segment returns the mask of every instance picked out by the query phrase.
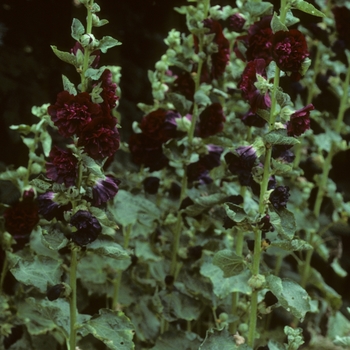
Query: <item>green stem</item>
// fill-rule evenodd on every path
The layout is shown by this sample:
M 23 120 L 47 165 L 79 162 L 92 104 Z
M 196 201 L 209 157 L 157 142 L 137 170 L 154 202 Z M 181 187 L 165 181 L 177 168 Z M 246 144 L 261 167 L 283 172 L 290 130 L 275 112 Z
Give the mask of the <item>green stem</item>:
M 237 255 L 242 256 L 243 251 L 244 239 L 244 233 L 242 230 L 238 229 L 239 230 L 235 230 L 235 248 L 236 246 L 235 252 L 236 250 Z M 237 315 L 238 311 L 239 298 L 240 294 L 239 292 L 236 292 L 232 293 L 232 299 L 231 312 L 233 316 Z M 236 332 L 236 328 L 239 321 L 230 324 L 230 333 L 233 334 Z
M 0 284 L 0 294 L 1 294 L 3 289 L 3 285 L 8 269 L 8 261 L 6 256 L 3 262 L 3 265 L 1 273 Z
M 75 329 L 77 317 L 77 286 L 76 282 L 77 260 L 77 252 L 76 247 L 73 247 L 71 251 L 71 257 L 70 276 L 70 280 L 71 294 L 69 299 L 70 307 L 70 336 L 69 340 L 70 350 L 75 350 L 76 346 L 76 329 Z
M 114 285 L 112 301 L 112 309 L 115 310 L 117 309 L 119 296 L 119 292 L 121 281 L 122 275 L 122 271 L 118 269 L 117 273 L 117 277 L 114 281 Z M 124 231 L 124 241 L 123 245 L 124 249 L 128 248 L 131 232 L 132 225 L 128 225 Z
M 88 79 L 85 75 L 85 73 L 89 66 L 89 60 L 91 52 L 88 48 L 84 48 L 84 57 L 82 70 L 80 74 L 81 76 L 81 91 L 84 92 L 88 90 Z M 88 4 L 87 6 L 86 4 L 87 12 L 87 17 L 86 34 L 91 34 L 92 32 L 92 15 L 91 8 L 94 4 L 94 0 L 90 0 Z

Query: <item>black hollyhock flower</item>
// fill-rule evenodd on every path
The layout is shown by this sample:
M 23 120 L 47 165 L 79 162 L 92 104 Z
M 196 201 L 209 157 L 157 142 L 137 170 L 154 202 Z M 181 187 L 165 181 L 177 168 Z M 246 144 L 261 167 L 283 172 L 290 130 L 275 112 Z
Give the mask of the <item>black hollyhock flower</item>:
M 277 211 L 278 210 L 284 208 L 286 208 L 288 200 L 290 195 L 288 186 L 277 186 L 271 193 L 269 199 L 271 203 Z
M 291 151 L 291 147 L 293 146 L 287 145 L 273 145 L 272 150 L 272 157 L 275 159 L 279 159 L 287 163 L 291 163 L 294 161 L 295 157 L 294 153 Z
M 205 138 L 216 134 L 222 131 L 226 120 L 221 104 L 217 103 L 214 103 L 207 107 L 206 107 L 204 111 L 200 114 L 197 133 L 199 137 Z
M 48 289 L 46 294 L 47 298 L 51 301 L 53 301 L 61 297 L 61 296 L 65 289 L 65 286 L 62 284 L 57 284 Z
M 274 231 L 274 227 L 273 226 L 270 222 L 270 217 L 269 215 L 265 215 L 265 216 L 261 218 L 261 219 L 258 223 L 258 224 L 260 228 L 263 233 L 272 232 Z
M 160 180 L 158 177 L 150 176 L 151 177 L 147 177 L 143 182 L 144 191 L 150 194 L 156 194 L 158 191 Z
M 299 136 L 305 132 L 306 130 L 310 129 L 310 120 L 309 115 L 311 110 L 315 110 L 313 104 L 310 104 L 297 111 L 290 116 L 290 120 L 287 124 L 287 132 L 288 136 Z
M 247 126 L 251 126 L 258 127 L 260 128 L 265 126 L 267 122 L 266 120 L 251 111 L 250 111 L 241 117 L 242 122 Z
M 71 240 L 80 246 L 85 246 L 90 243 L 97 239 L 98 235 L 102 232 L 102 228 L 99 222 L 89 211 L 79 210 L 71 217 L 70 224 L 78 230 L 71 232 Z
M 233 31 L 238 33 L 242 32 L 244 24 L 245 24 L 246 20 L 238 13 L 232 15 L 229 20 L 230 20 L 230 27 Z
M 246 186 L 250 186 L 252 179 L 252 174 L 251 172 L 257 158 L 255 150 L 252 146 L 240 146 L 235 150 L 235 154 L 230 152 L 225 155 L 225 159 L 228 166 L 229 171 L 233 174 L 238 176 L 241 185 Z
M 39 210 L 39 214 L 43 216 L 45 219 L 49 221 L 55 218 L 58 220 L 63 220 L 63 215 L 64 211 L 67 211 L 71 209 L 71 205 L 70 203 L 62 206 L 56 202 L 55 201 L 55 193 L 51 191 L 50 191 L 43 194 L 39 195 L 37 199 Z
M 104 179 L 99 179 L 97 180 L 95 185 L 92 190 L 93 195 L 93 199 L 92 204 L 95 206 L 100 206 L 104 203 L 105 203 L 111 199 L 115 198 L 114 197 L 117 193 L 119 189 L 120 180 L 115 178 L 111 175 L 107 175 Z

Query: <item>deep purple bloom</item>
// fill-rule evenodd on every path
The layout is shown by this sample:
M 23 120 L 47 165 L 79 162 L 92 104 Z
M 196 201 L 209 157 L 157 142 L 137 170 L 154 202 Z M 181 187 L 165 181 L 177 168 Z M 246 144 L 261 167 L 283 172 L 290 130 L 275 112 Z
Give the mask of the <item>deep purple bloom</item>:
M 213 103 L 204 109 L 204 111 L 200 114 L 199 119 L 198 130 L 197 132 L 199 137 L 205 138 L 217 134 L 223 130 L 224 125 L 223 123 L 227 120 L 223 112 L 222 106 L 218 103 Z
M 223 151 L 222 147 L 210 144 L 206 146 L 209 153 L 205 155 L 200 157 L 200 162 L 204 165 L 207 170 L 211 170 L 214 168 L 219 166 L 221 162 L 220 163 L 220 158 Z
M 290 145 L 273 145 L 272 150 L 272 157 L 275 159 L 279 159 L 287 163 L 290 163 L 294 161 L 295 157 L 294 153 L 291 150 L 292 146 Z
M 149 176 L 151 177 L 147 177 L 143 182 L 143 186 L 146 193 L 152 194 L 156 194 L 158 191 L 160 180 L 159 178 L 154 176 Z
M 71 217 L 70 224 L 78 230 L 71 232 L 71 240 L 80 246 L 85 246 L 90 243 L 97 239 L 98 235 L 102 232 L 102 228 L 99 222 L 89 211 L 79 210 Z
M 103 89 L 100 95 L 103 99 L 103 104 L 102 102 L 101 106 L 107 116 L 109 115 L 109 111 L 115 107 L 116 107 L 116 101 L 118 100 L 118 96 L 116 96 L 116 92 L 117 86 L 112 80 L 112 74 L 110 70 L 109 69 L 105 69 L 101 76 L 99 81 L 101 82 L 101 88 Z
M 259 109 L 266 109 L 271 106 L 271 101 L 270 97 L 268 93 L 263 94 L 256 88 L 255 83 L 257 82 L 256 73 L 266 78 L 266 74 L 265 70 L 266 66 L 266 62 L 262 59 L 256 59 L 248 63 L 244 70 L 240 81 L 238 87 L 242 92 L 242 96 L 248 101 L 251 107 L 251 112 L 254 113 Z
M 236 13 L 229 18 L 230 22 L 230 28 L 235 32 L 240 33 L 243 29 L 243 27 L 246 21 L 239 13 Z
M 261 219 L 258 223 L 258 224 L 260 228 L 263 233 L 269 232 L 273 232 L 274 230 L 274 228 L 270 221 L 270 217 L 267 213 L 265 216 L 261 218 Z
M 34 190 L 30 190 L 24 192 L 22 199 L 16 202 L 10 207 L 6 209 L 3 215 L 5 220 L 5 229 L 13 236 L 16 241 L 24 244 L 29 241 L 29 236 L 31 232 L 37 224 L 39 220 L 38 207 L 34 199 Z
M 93 195 L 93 199 L 92 204 L 95 206 L 99 206 L 113 198 L 117 194 L 119 189 L 118 185 L 120 184 L 120 180 L 115 178 L 111 175 L 105 175 L 107 176 L 103 179 L 99 179 L 97 180 L 95 185 L 92 190 Z
M 152 139 L 161 143 L 164 143 L 170 139 L 176 137 L 176 127 L 177 129 L 176 118 L 180 117 L 179 113 L 172 111 L 167 111 L 163 109 L 158 109 L 150 113 L 143 118 L 140 124 L 140 128 L 143 134 Z
M 106 157 L 112 157 L 119 148 L 120 144 L 120 138 L 118 130 L 116 127 L 116 118 L 110 117 L 100 117 L 94 119 L 88 124 L 84 128 L 79 138 L 78 145 L 84 147 L 84 151 L 93 159 L 102 159 Z
M 75 96 L 66 91 L 63 91 L 57 95 L 57 100 L 55 104 L 48 107 L 48 114 L 50 115 L 53 122 L 58 129 L 58 132 L 63 136 L 67 138 L 75 135 L 79 136 L 83 128 L 95 118 L 101 115 L 102 111 L 100 105 L 92 102 L 89 93 L 85 92 L 80 93 Z
M 187 100 L 192 101 L 194 100 L 195 84 L 194 80 L 189 72 L 183 71 L 177 78 L 174 82 L 173 87 L 173 91 L 179 93 L 184 96 Z
M 133 163 L 140 165 L 142 164 L 146 167 L 150 167 L 150 171 L 154 171 L 159 170 L 163 168 L 168 164 L 168 160 L 163 153 L 162 147 L 161 143 L 156 141 L 142 133 L 137 134 L 132 134 L 129 139 L 129 147 L 131 154 Z
M 287 124 L 287 132 L 288 136 L 299 136 L 305 132 L 306 130 L 310 129 L 310 120 L 309 115 L 311 110 L 314 110 L 314 105 L 310 104 L 295 112 L 290 116 L 290 120 Z
M 60 205 L 59 203 L 55 202 L 55 193 L 51 191 L 50 191 L 43 194 L 39 195 L 37 199 L 39 210 L 39 214 L 43 216 L 46 220 L 53 220 L 51 219 L 55 218 L 58 220 L 63 220 L 63 217 L 64 211 L 67 211 L 71 209 L 71 204 Z
M 241 119 L 242 121 L 246 126 L 250 126 L 258 127 L 260 128 L 265 126 L 267 122 L 267 121 L 255 113 L 252 112 L 252 111 L 248 111 Z
M 277 210 L 284 208 L 286 208 L 288 200 L 290 195 L 288 186 L 277 186 L 271 193 L 269 199 L 274 208 Z
M 61 284 L 57 284 L 48 289 L 46 295 L 48 299 L 48 300 L 52 301 L 56 300 L 61 297 L 64 291 L 65 291 L 65 287 L 64 284 L 60 283 Z
M 303 61 L 309 56 L 306 40 L 303 34 L 299 30 L 295 29 L 292 29 L 288 31 L 280 31 L 276 32 L 273 38 L 272 47 L 272 52 L 273 58 L 277 65 L 282 71 L 287 72 L 291 72 L 291 78 L 296 81 L 300 80 L 301 76 L 300 70 L 301 70 Z
M 256 162 L 257 156 L 255 150 L 252 146 L 239 146 L 235 151 L 235 153 L 230 152 L 225 155 L 225 159 L 228 166 L 229 171 L 233 174 L 238 176 L 241 185 L 245 186 L 249 186 L 252 181 L 252 169 Z
M 260 20 L 252 25 L 248 30 L 248 35 L 246 39 L 247 45 L 248 47 L 246 53 L 247 60 L 249 61 L 260 58 L 264 59 L 266 61 L 266 65 L 268 65 L 272 59 L 271 55 L 271 51 L 273 34 L 271 27 L 271 22 L 272 16 L 265 16 Z
M 70 149 L 66 151 L 54 146 L 50 152 L 49 156 L 49 160 L 46 164 L 46 174 L 48 178 L 60 184 L 64 183 L 67 187 L 74 186 L 77 176 L 77 167 L 78 161 Z

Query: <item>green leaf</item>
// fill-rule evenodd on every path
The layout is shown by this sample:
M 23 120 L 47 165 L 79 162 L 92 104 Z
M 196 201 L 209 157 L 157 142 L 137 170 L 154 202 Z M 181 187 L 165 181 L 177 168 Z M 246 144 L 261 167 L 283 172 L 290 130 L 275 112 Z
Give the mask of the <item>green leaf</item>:
M 277 231 L 283 238 L 291 240 L 294 236 L 296 231 L 296 221 L 293 213 L 288 210 L 284 208 L 280 208 L 276 216 L 276 213 L 272 212 L 270 212 L 270 220 L 271 224 L 275 227 Z
M 85 77 L 91 78 L 92 80 L 96 80 L 100 79 L 101 76 L 106 69 L 108 67 L 104 66 L 102 66 L 98 69 L 92 68 L 91 67 L 87 69 L 85 73 Z
M 286 350 L 285 346 L 284 345 L 277 342 L 278 341 L 272 340 L 270 339 L 268 343 L 268 349 L 271 350 Z
M 192 102 L 188 100 L 182 95 L 177 93 L 172 92 L 168 92 L 166 96 L 169 101 L 170 102 L 174 105 L 175 109 L 176 110 L 183 116 L 185 116 L 189 112 L 192 105 Z
M 280 248 L 281 249 L 292 252 L 297 251 L 310 250 L 314 249 L 313 248 L 310 244 L 303 240 L 299 239 L 293 239 L 289 241 L 287 240 L 273 240 L 271 244 L 271 246 Z
M 130 349 L 134 349 L 134 344 L 132 341 L 134 334 L 134 328 L 129 319 L 120 311 L 114 311 L 107 309 L 99 309 L 99 315 L 94 316 L 89 320 L 83 324 L 82 328 L 78 330 L 84 336 L 91 333 L 96 338 L 102 341 L 108 348 L 113 350 Z
M 64 90 L 69 92 L 72 95 L 77 95 L 77 91 L 73 83 L 70 82 L 68 78 L 64 75 L 62 75 L 63 86 Z
M 200 89 L 195 93 L 194 98 L 195 103 L 199 106 L 203 106 L 203 107 L 207 106 L 211 104 L 211 101 L 209 97 L 206 93 L 206 92 L 201 89 Z
M 77 61 L 76 57 L 72 54 L 68 52 L 65 52 L 58 50 L 56 46 L 51 45 L 51 48 L 56 56 L 63 61 L 70 64 L 77 66 Z
M 271 26 L 273 33 L 275 33 L 279 31 L 288 31 L 288 28 L 281 22 L 279 17 L 277 15 L 275 11 L 274 13 L 271 22 Z
M 259 2 L 253 1 L 255 2 L 246 2 L 244 6 L 244 11 L 246 11 L 253 17 L 260 17 L 263 15 L 271 14 L 272 12 L 273 6 L 271 3 L 263 2 Z
M 119 260 L 129 259 L 129 255 L 128 252 L 117 243 L 113 242 L 112 240 L 102 239 L 97 239 L 91 243 L 87 246 L 87 249 L 92 251 L 97 254 L 102 256 L 106 256 L 114 259 Z
M 100 41 L 98 46 L 97 48 L 101 50 L 102 53 L 106 53 L 108 49 L 112 48 L 113 47 L 121 45 L 121 44 L 122 43 L 115 39 L 110 36 L 104 36 Z
M 172 331 L 168 331 L 160 335 L 157 339 L 155 346 L 150 349 L 153 350 L 178 350 L 182 349 L 191 350 L 198 350 L 201 343 L 199 336 L 197 334 L 190 332 L 186 332 L 179 330 L 174 330 Z
M 269 275 L 266 279 L 267 285 L 271 292 L 275 295 L 279 302 L 282 307 L 283 307 L 294 316 L 303 321 L 305 314 L 311 310 L 310 298 L 306 291 L 298 284 L 292 280 L 288 279 L 282 279 L 278 277 L 273 275 Z
M 243 257 L 238 255 L 233 251 L 228 249 L 224 249 L 216 253 L 213 258 L 213 264 L 219 267 L 224 273 L 224 277 L 230 277 L 238 275 L 246 269 L 246 265 L 245 261 Z
M 41 240 L 44 246 L 51 250 L 56 251 L 63 248 L 67 245 L 69 241 L 64 235 L 61 230 L 56 229 L 52 229 L 49 233 L 43 234 L 42 233 Z
M 124 226 L 131 224 L 133 224 L 138 220 L 142 223 L 143 220 L 147 218 L 149 220 L 157 220 L 160 216 L 160 209 L 152 202 L 148 200 L 141 195 L 134 195 L 127 191 L 123 190 L 119 190 L 118 194 L 114 198 L 114 204 L 111 208 L 111 212 L 114 217 L 118 223 Z
M 274 175 L 285 175 L 290 174 L 293 170 L 293 165 L 291 164 L 276 160 L 272 158 L 272 171 Z
M 71 27 L 71 34 L 72 38 L 73 38 L 78 41 L 80 40 L 81 36 L 85 33 L 85 29 L 82 23 L 78 19 L 74 18 L 73 19 Z
M 33 286 L 39 289 L 42 293 L 46 293 L 48 286 L 52 286 L 60 283 L 62 274 L 63 274 L 62 261 L 52 259 L 46 256 L 40 256 L 26 257 L 24 258 L 12 253 L 7 252 L 7 255 L 11 272 L 18 281 L 26 285 Z
M 198 215 L 204 212 L 205 211 L 210 209 L 215 205 L 222 203 L 227 197 L 227 194 L 217 193 L 216 194 L 212 194 L 208 196 L 205 196 L 195 199 L 193 204 L 189 206 L 185 209 L 186 214 L 193 217 Z
M 206 261 L 201 267 L 200 272 L 202 276 L 208 277 L 211 281 L 213 285 L 213 289 L 214 293 L 218 298 L 222 299 L 226 297 L 230 294 L 234 292 L 239 292 L 247 295 L 251 293 L 251 289 L 248 285 L 248 281 L 251 275 L 250 271 L 247 269 L 240 274 L 232 277 L 224 278 L 223 272 L 219 267 L 214 265 L 210 261 Z
M 264 137 L 265 142 L 272 145 L 293 145 L 301 143 L 296 139 L 297 138 L 287 136 L 287 133 L 285 129 L 280 129 L 269 132 Z
M 241 223 L 245 221 L 249 221 L 249 216 L 242 207 L 239 206 L 229 202 L 228 202 L 224 204 L 224 206 L 226 213 L 229 218 L 237 223 Z
M 176 290 L 169 292 L 165 290 L 160 292 L 159 294 L 163 307 L 163 317 L 169 322 L 175 321 L 181 319 L 189 321 L 198 319 L 200 315 L 202 306 L 199 301 L 191 297 Z
M 294 8 L 309 14 L 320 17 L 326 17 L 326 15 L 322 12 L 318 10 L 311 4 L 303 0 L 296 0 L 292 2 L 292 8 Z
M 241 345 L 236 345 L 235 340 L 228 330 L 225 328 L 221 330 L 215 329 L 209 329 L 206 333 L 206 337 L 201 345 L 200 344 L 199 350 L 252 350 L 249 346 L 245 344 Z

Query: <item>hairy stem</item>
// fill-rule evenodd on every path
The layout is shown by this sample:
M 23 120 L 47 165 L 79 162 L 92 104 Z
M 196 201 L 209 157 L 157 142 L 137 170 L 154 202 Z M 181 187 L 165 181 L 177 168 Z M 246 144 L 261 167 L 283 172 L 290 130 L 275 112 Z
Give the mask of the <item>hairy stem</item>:
M 76 346 L 76 329 L 75 329 L 77 317 L 77 285 L 76 281 L 77 261 L 77 251 L 74 246 L 71 251 L 71 257 L 70 274 L 69 278 L 71 290 L 71 294 L 69 299 L 70 307 L 70 336 L 69 340 L 70 350 L 75 350 Z

